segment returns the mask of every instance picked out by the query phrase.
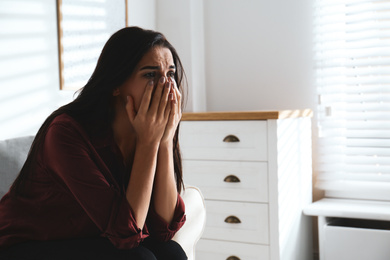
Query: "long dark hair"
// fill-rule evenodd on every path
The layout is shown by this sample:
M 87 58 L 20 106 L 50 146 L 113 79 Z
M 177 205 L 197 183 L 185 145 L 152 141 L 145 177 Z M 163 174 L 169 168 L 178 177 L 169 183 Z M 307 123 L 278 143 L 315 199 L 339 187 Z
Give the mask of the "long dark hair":
M 167 40 L 164 35 L 158 32 L 150 30 L 145 30 L 138 27 L 127 27 L 118 31 L 112 35 L 105 45 L 98 60 L 95 70 L 85 86 L 80 90 L 78 95 L 75 100 L 61 107 L 53 112 L 44 122 L 38 131 L 32 144 L 26 160 L 18 176 L 11 187 L 11 194 L 16 195 L 23 192 L 23 188 L 27 179 L 31 178 L 32 173 L 31 168 L 43 143 L 50 124 L 58 115 L 65 113 L 71 116 L 83 126 L 88 134 L 92 134 L 93 129 L 97 129 L 109 130 L 114 117 L 113 102 L 113 91 L 128 79 L 143 56 L 152 48 L 156 46 L 166 47 L 171 51 L 176 68 L 175 79 L 180 92 L 184 95 L 184 88 L 187 84 L 183 67 L 179 57 L 175 49 Z M 179 192 L 184 187 L 182 173 L 182 166 L 180 149 L 178 140 L 179 130 L 178 125 L 173 142 L 174 166 L 177 188 Z

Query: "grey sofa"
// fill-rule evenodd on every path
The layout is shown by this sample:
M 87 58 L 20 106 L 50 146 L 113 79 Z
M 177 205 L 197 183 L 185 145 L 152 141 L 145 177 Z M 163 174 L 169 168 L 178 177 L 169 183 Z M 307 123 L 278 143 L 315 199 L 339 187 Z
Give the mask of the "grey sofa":
M 187 254 L 189 260 L 195 259 L 195 248 L 196 244 L 204 230 L 206 214 L 203 196 L 198 188 L 192 186 L 186 185 L 185 191 L 181 195 L 185 203 L 187 220 L 184 226 L 178 232 L 173 239 L 181 245 Z M 16 177 L 22 166 L 25 160 L 34 137 L 31 136 L 22 137 L 0 141 L 0 199 L 6 193 Z
M 16 177 L 27 156 L 28 151 L 30 147 L 34 137 L 32 136 L 23 137 L 17 138 L 0 141 L 0 197 L 3 197 Z

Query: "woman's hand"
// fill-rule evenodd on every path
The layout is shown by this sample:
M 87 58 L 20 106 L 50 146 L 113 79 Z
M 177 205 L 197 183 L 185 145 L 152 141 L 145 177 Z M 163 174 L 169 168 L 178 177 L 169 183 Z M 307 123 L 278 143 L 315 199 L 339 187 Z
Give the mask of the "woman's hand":
M 161 141 L 171 120 L 170 114 L 172 109 L 169 98 L 172 82 L 166 82 L 166 78 L 162 77 L 157 83 L 156 88 L 154 92 L 154 81 L 149 81 L 145 89 L 138 112 L 136 112 L 134 105 L 134 101 L 132 97 L 128 95 L 128 100 L 126 104 L 126 108 L 129 119 L 137 135 L 137 142 L 148 144 L 158 145 Z
M 161 140 L 161 143 L 165 145 L 168 144 L 172 144 L 173 138 L 177 128 L 182 116 L 181 105 L 181 98 L 182 96 L 180 92 L 177 87 L 175 80 L 171 78 L 167 81 L 171 83 L 171 90 L 169 95 L 169 99 L 171 104 L 168 104 L 168 106 L 171 105 L 170 113 L 164 134 Z
M 170 90 L 168 107 L 171 107 L 168 120 L 165 131 L 160 144 L 158 154 L 156 172 L 154 182 L 153 195 L 153 206 L 158 215 L 160 215 L 167 223 L 171 223 L 173 219 L 178 198 L 178 192 L 176 187 L 176 183 L 174 167 L 174 158 L 172 146 L 173 146 L 173 139 L 178 125 L 181 119 L 181 95 L 172 77 L 169 81 L 172 85 Z

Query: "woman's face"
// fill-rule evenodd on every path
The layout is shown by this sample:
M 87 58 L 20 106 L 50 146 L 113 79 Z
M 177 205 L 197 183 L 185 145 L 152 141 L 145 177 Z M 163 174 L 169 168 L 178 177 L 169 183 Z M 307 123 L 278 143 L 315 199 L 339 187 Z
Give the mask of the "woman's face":
M 149 50 L 140 61 L 133 72 L 129 79 L 126 80 L 119 88 L 114 91 L 114 96 L 121 96 L 125 101 L 128 95 L 133 98 L 136 111 L 138 111 L 145 89 L 149 81 L 153 81 L 155 85 L 160 78 L 165 77 L 167 81 L 170 77 L 173 81 L 176 69 L 174 63 L 171 51 L 167 48 L 159 46 L 156 46 Z

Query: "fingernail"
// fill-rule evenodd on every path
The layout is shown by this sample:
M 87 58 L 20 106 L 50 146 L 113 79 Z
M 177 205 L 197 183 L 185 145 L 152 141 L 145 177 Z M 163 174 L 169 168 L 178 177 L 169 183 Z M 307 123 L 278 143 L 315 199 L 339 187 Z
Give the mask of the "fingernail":
M 170 88 L 171 87 L 171 83 L 169 81 L 166 85 L 166 88 Z
M 127 101 L 129 100 L 129 96 L 126 97 Z
M 149 87 L 150 86 L 154 85 L 154 81 L 152 80 L 148 82 Z
M 164 83 L 165 81 L 165 77 L 161 77 L 160 79 L 160 83 Z

